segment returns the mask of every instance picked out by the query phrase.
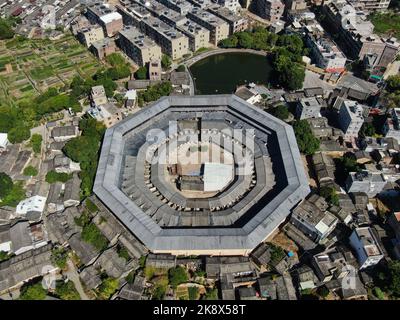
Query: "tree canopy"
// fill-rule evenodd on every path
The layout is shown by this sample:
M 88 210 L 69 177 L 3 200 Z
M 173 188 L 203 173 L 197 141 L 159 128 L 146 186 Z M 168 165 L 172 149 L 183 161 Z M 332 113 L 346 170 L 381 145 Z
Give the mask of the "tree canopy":
M 99 295 L 100 298 L 106 300 L 110 298 L 114 292 L 118 289 L 119 285 L 119 280 L 111 277 L 107 277 L 107 278 L 103 280 L 103 281 L 99 287 L 98 291 Z
M 0 18 L 0 40 L 9 39 L 13 38 L 14 34 L 15 34 L 13 30 L 12 25 L 8 20 Z
M 287 107 L 284 105 L 278 105 L 278 106 L 269 111 L 272 115 L 282 120 L 283 120 L 287 119 L 289 115 L 289 111 Z
M 188 274 L 185 268 L 181 267 L 182 266 L 177 266 L 177 267 L 169 269 L 168 273 L 168 277 L 170 285 L 174 288 L 176 288 L 179 284 L 187 282 L 189 278 L 188 279 Z
M 23 174 L 26 176 L 36 176 L 38 174 L 38 170 L 34 167 L 32 166 L 28 166 L 24 169 Z
M 311 155 L 313 154 L 319 149 L 320 143 L 319 139 L 314 136 L 312 132 L 308 122 L 305 120 L 299 120 L 294 123 L 293 127 L 296 138 L 299 148 L 301 152 L 307 155 Z
M 164 54 L 163 53 L 161 61 L 161 65 L 163 69 L 169 69 L 171 67 L 172 63 L 172 59 L 168 55 Z
M 3 172 L 0 172 L 0 200 L 2 199 L 9 194 L 12 190 L 13 186 L 13 182 L 10 176 Z
M 143 66 L 139 68 L 135 73 L 135 78 L 139 80 L 142 80 L 147 79 L 147 75 L 148 71 L 146 67 L 147 66 Z
M 80 296 L 78 292 L 75 287 L 74 282 L 70 281 L 65 282 L 61 280 L 56 282 L 56 288 L 55 293 L 60 299 L 65 300 L 80 300 Z
M 43 287 L 41 282 L 37 282 L 33 284 L 27 284 L 22 287 L 20 291 L 20 295 L 19 299 L 22 300 L 43 300 L 46 298 L 47 294 L 47 290 L 43 288 Z
M 42 140 L 42 136 L 39 134 L 33 134 L 31 137 L 30 144 L 35 154 L 39 154 L 41 151 Z
M 335 189 L 332 187 L 322 187 L 320 190 L 320 195 L 329 203 L 333 205 L 339 205 L 339 198 L 337 194 Z
M 22 125 L 13 128 L 9 130 L 8 135 L 8 139 L 11 143 L 15 144 L 16 143 L 20 143 L 30 138 L 30 131 L 29 127 L 23 126 Z
M 68 141 L 62 151 L 72 160 L 80 163 L 81 170 L 80 175 L 81 181 L 81 191 L 83 196 L 87 196 L 91 194 L 94 180 L 97 168 L 98 158 L 98 154 L 101 142 L 106 129 L 104 125 L 92 118 L 89 117 L 80 119 L 79 127 L 82 132 L 81 136 L 75 138 Z

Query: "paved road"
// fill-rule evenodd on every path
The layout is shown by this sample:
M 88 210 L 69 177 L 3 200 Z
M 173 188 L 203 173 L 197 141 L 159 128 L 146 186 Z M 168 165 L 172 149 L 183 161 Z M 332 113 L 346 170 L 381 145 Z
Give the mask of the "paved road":
M 68 270 L 63 273 L 68 277 L 68 279 L 74 283 L 77 290 L 80 295 L 82 300 L 90 300 L 89 298 L 84 291 L 84 290 L 80 281 L 79 276 L 73 263 L 69 258 L 67 263 L 68 265 Z

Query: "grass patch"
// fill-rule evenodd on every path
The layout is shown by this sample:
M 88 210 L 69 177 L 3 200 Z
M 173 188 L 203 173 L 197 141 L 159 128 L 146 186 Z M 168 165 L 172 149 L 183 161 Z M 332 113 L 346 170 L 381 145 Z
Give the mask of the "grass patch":
M 386 13 L 374 13 L 369 16 L 370 21 L 374 24 L 374 32 L 378 34 L 383 34 L 393 36 L 399 39 L 400 35 L 400 14 L 392 12 L 388 12 Z

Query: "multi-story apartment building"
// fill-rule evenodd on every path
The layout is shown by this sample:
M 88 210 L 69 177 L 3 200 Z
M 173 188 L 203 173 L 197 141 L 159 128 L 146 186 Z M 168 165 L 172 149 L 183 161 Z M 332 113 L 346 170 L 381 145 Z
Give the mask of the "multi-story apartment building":
M 307 4 L 305 0 L 286 0 L 284 1 L 285 5 L 285 9 L 289 11 L 293 11 L 295 12 L 304 10 L 307 8 Z
M 164 12 L 170 10 L 171 10 L 179 14 L 178 12 L 170 8 L 164 4 L 158 1 L 154 0 L 148 0 L 144 1 L 138 0 L 133 0 L 137 3 L 141 5 L 153 15 L 153 16 L 158 17 Z
M 202 48 L 206 48 L 210 46 L 210 32 L 209 30 L 190 20 L 185 18 L 184 22 L 180 21 L 179 25 L 175 27 L 189 38 L 189 46 L 190 50 L 194 52 Z
M 179 31 L 157 18 L 152 16 L 143 18 L 140 22 L 140 29 L 147 35 L 155 41 L 161 48 L 162 52 L 170 56 L 174 60 L 181 58 L 189 52 L 189 42 L 187 37 Z
M 214 3 L 216 3 L 220 6 L 229 10 L 234 13 L 236 13 L 240 10 L 241 6 L 239 0 L 210 0 Z
M 345 66 L 347 59 L 338 47 L 328 38 L 324 36 L 316 36 L 309 33 L 306 36 L 306 41 L 307 45 L 310 49 L 312 58 L 314 59 L 316 65 L 321 68 L 328 72 L 334 73 L 338 72 L 342 72 L 345 70 Z
M 248 20 L 244 17 L 242 17 L 236 14 L 232 11 L 225 7 L 221 7 L 217 5 L 215 7 L 215 5 L 207 8 L 207 12 L 208 11 L 216 16 L 220 18 L 229 24 L 230 32 L 230 34 L 246 30 L 248 26 Z
M 210 0 L 186 0 L 190 3 L 195 7 L 198 7 L 202 9 L 206 9 L 209 6 L 213 5 L 213 2 Z
M 356 8 L 366 12 L 378 11 L 382 11 L 387 9 L 389 5 L 391 0 L 349 0 L 350 3 Z
M 256 0 L 256 11 L 258 15 L 262 18 L 267 20 L 274 24 L 276 22 L 280 19 L 283 14 L 285 6 L 280 0 Z
M 181 25 L 185 23 L 187 19 L 185 16 L 171 9 L 166 8 L 166 10 L 160 12 L 158 18 L 159 16 L 159 19 L 172 26 L 175 27 L 178 25 Z
M 400 142 L 400 108 L 393 108 L 391 111 L 391 117 L 388 118 L 385 123 L 383 127 L 383 132 L 386 138 L 393 138 L 397 140 L 399 144 Z
M 94 42 L 90 48 L 89 49 L 97 58 L 101 60 L 103 59 L 107 56 L 115 52 L 116 51 L 116 47 L 114 39 L 106 38 L 103 39 L 95 42 Z
M 293 211 L 290 222 L 316 243 L 324 240 L 334 229 L 338 223 L 338 219 L 333 214 L 328 211 L 329 206 L 323 198 L 315 194 L 308 199 L 300 203 Z
M 138 3 L 131 1 L 133 2 L 126 3 L 125 6 L 118 5 L 116 6 L 118 13 L 120 13 L 123 19 L 123 24 L 126 25 L 131 25 L 137 27 L 139 27 L 140 21 L 145 17 L 151 16 L 151 14 L 149 10 L 148 10 L 142 5 Z M 128 1 L 130 0 L 126 0 L 124 1 Z
M 86 16 L 91 23 L 96 23 L 103 27 L 104 33 L 106 36 L 111 37 L 117 34 L 123 27 L 123 20 L 121 14 L 118 13 L 115 8 L 107 4 L 96 3 L 96 4 L 87 7 Z
M 88 47 L 90 47 L 93 43 L 98 41 L 104 39 L 104 35 L 103 28 L 99 25 L 92 25 L 90 26 L 82 29 L 77 32 L 77 37 L 80 42 Z
M 384 257 L 384 254 L 380 244 L 377 236 L 374 232 L 370 227 L 364 227 L 360 228 L 356 228 L 351 235 L 349 239 L 350 240 L 350 244 L 356 252 L 358 261 L 360 266 L 360 269 L 364 269 L 371 266 L 378 264 L 380 260 Z
M 220 18 L 209 12 L 203 10 L 199 8 L 193 8 L 187 15 L 188 18 L 204 27 L 210 31 L 210 38 L 209 42 L 216 46 L 218 42 L 228 37 L 229 35 L 229 24 Z
M 174 10 L 182 15 L 186 15 L 193 7 L 194 6 L 190 3 L 186 1 L 182 0 L 156 0 L 159 2 L 163 4 L 167 7 Z
M 161 75 L 162 71 L 161 62 L 160 60 L 151 60 L 149 63 L 148 71 L 149 73 L 149 77 L 150 81 L 160 81 L 161 79 Z
M 344 139 L 349 140 L 358 137 L 358 133 L 362 126 L 364 122 L 363 110 L 363 106 L 356 101 L 348 100 L 343 100 L 340 107 L 339 112 L 339 120 L 340 126 L 344 134 Z
M 363 171 L 358 173 L 351 172 L 346 180 L 346 189 L 348 193 L 353 192 L 362 192 L 366 193 L 369 197 L 373 197 L 382 191 L 387 183 L 387 181 L 385 177 L 382 173 L 378 172 L 373 172 Z
M 140 66 L 142 66 L 148 63 L 153 60 L 157 61 L 161 59 L 161 48 L 153 40 L 148 37 L 144 35 L 136 28 L 132 26 L 127 26 L 122 30 L 120 31 L 118 43 L 122 51 L 136 63 Z
M 366 56 L 373 57 L 373 67 L 385 67 L 395 59 L 400 47 L 399 43 L 393 39 L 384 39 L 373 33 L 374 29 L 373 25 L 368 19 L 365 13 L 355 8 L 345 0 L 333 0 L 323 6 L 323 12 L 325 15 L 325 20 L 334 33 L 336 33 L 339 37 L 338 43 L 349 58 L 363 60 Z
M 318 101 L 315 97 L 307 97 L 299 100 L 296 107 L 296 115 L 298 119 L 303 120 L 301 119 L 317 118 L 321 117 L 321 112 L 320 114 L 321 107 L 320 103 Z

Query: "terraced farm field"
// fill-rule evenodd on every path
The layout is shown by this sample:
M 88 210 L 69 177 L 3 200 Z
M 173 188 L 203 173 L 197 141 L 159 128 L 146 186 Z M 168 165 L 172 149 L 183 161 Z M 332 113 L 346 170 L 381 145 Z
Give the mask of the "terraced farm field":
M 62 38 L 58 40 L 36 40 L 17 37 L 11 40 L 5 41 L 0 41 L 0 104 L 10 105 L 14 105 L 23 99 L 29 99 L 42 93 L 51 87 L 63 87 L 68 84 L 77 73 L 85 77 L 92 75 L 103 66 L 94 56 L 71 35 L 67 34 Z

